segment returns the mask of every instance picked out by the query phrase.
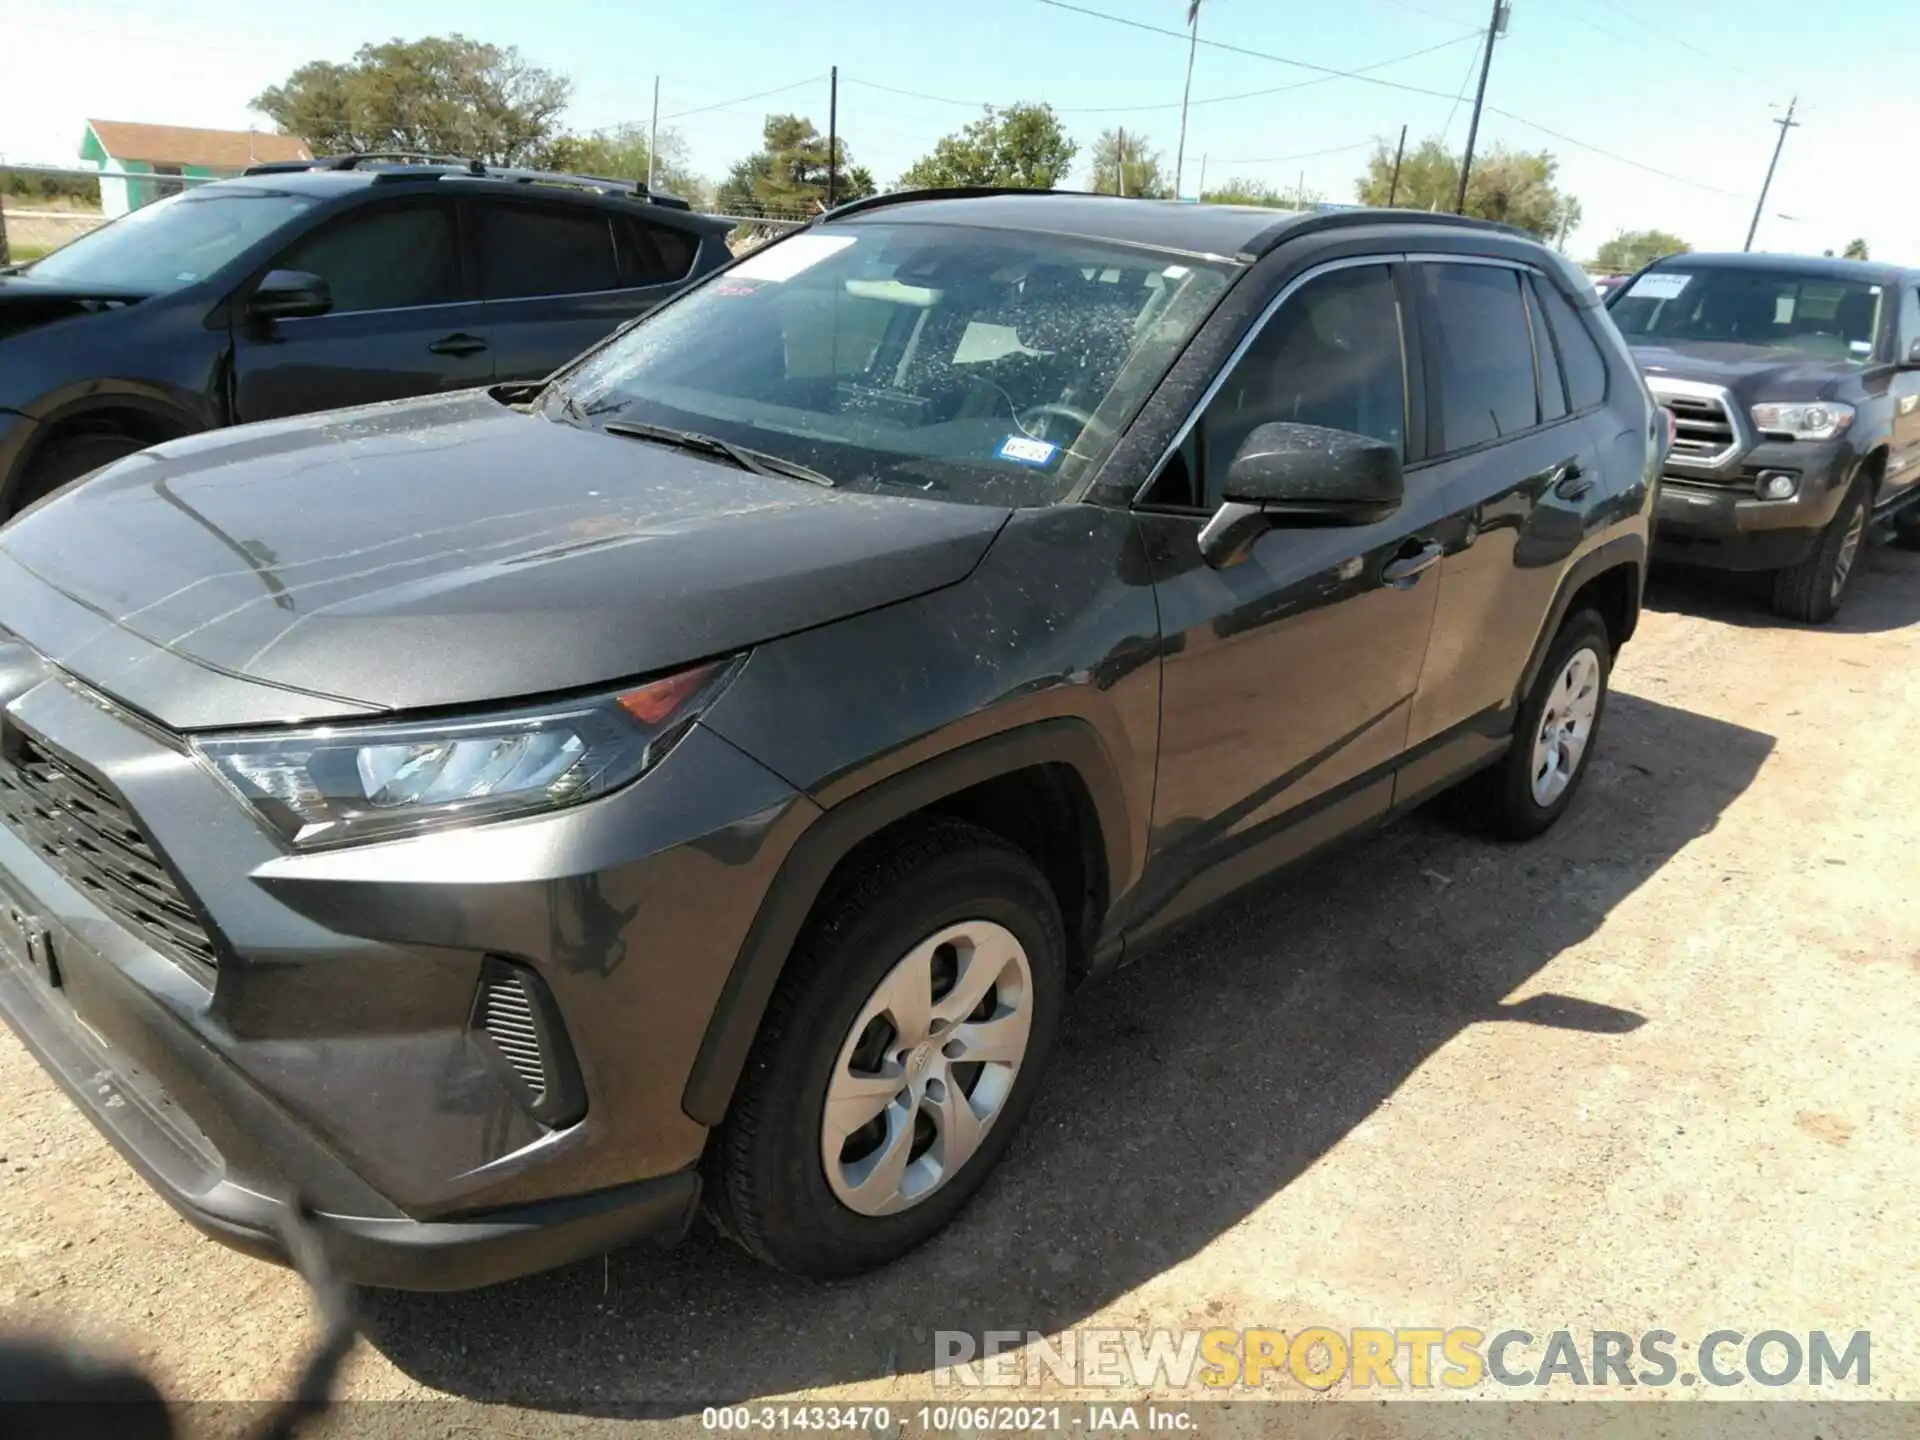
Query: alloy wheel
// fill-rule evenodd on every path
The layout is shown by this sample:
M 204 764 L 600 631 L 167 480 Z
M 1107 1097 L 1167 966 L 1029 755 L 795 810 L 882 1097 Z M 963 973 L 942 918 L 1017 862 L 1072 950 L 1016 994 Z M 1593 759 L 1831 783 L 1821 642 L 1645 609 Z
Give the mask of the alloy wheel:
M 1549 807 L 1564 793 L 1577 771 L 1592 735 L 1600 700 L 1602 679 L 1600 659 L 1592 649 L 1583 647 L 1575 651 L 1567 660 L 1548 697 L 1533 747 L 1529 789 L 1536 806 Z

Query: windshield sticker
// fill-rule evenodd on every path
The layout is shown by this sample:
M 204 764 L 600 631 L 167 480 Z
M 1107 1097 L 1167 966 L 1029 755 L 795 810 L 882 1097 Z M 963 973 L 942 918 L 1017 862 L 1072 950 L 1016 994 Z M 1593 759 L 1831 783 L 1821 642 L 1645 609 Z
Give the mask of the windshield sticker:
M 729 278 L 785 282 L 857 242 L 854 236 L 803 235 L 770 244 L 742 259 L 728 271 Z
M 1794 315 L 1796 300 L 1794 295 L 1781 295 L 1776 298 L 1774 310 L 1774 324 L 1790 324 Z
M 1009 436 L 1004 439 L 997 452 L 997 457 L 1036 468 L 1044 468 L 1051 465 L 1059 452 L 1058 446 L 1046 441 L 1020 436 Z
M 761 287 L 758 282 L 744 282 L 734 279 L 730 275 L 716 284 L 714 292 L 721 296 L 738 297 L 748 296 L 758 292 Z
M 1644 276 L 1634 283 L 1628 293 L 1628 298 L 1648 298 L 1658 300 L 1666 300 L 1678 297 L 1688 285 L 1692 277 L 1688 274 L 1668 273 L 1658 273 Z
M 1850 352 L 1857 354 L 1869 354 L 1873 347 L 1870 341 L 1856 340 L 1849 343 Z

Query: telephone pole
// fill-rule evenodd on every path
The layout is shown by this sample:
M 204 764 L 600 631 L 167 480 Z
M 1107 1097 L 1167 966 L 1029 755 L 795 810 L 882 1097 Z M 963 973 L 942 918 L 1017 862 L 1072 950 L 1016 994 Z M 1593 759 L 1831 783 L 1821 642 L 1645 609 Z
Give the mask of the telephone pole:
M 1800 124 L 1793 118 L 1797 104 L 1797 96 L 1792 97 L 1785 117 L 1770 122 L 1780 126 L 1780 132 L 1755 209 L 1743 250 L 1750 252 L 1770 187 L 1788 131 Z
M 1183 198 L 1184 148 L 1187 130 L 1188 107 L 1197 41 L 1197 22 L 1202 0 L 1189 0 L 1187 18 L 1190 34 L 1190 44 L 1181 111 L 1180 130 L 1176 156 L 1176 172 L 1175 199 Z
M 1465 151 L 1461 168 L 1455 208 L 1455 213 L 1464 214 L 1465 201 L 1495 40 L 1506 31 L 1512 0 L 1493 0 L 1493 8 L 1486 36 L 1481 68 Z
M 1124 168 L 1126 161 L 1125 133 L 1123 128 L 1116 128 L 1116 194 L 1124 199 L 1126 193 Z
M 646 186 L 650 194 L 654 189 L 656 168 L 660 77 L 656 74 L 653 90 L 652 117 L 649 136 L 648 167 Z
M 830 211 L 835 207 L 837 192 L 837 88 L 837 64 L 830 69 L 829 137 L 827 183 L 825 208 Z
M 1395 156 L 1387 207 L 1393 207 L 1397 196 L 1397 187 L 1403 158 L 1407 127 L 1403 123 Z

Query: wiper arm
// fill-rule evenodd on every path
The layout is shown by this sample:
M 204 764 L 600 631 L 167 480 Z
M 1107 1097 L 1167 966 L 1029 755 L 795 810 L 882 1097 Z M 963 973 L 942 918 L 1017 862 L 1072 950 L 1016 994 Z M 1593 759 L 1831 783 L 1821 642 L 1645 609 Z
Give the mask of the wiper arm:
M 713 435 L 638 422 L 608 421 L 601 427 L 606 433 L 651 441 L 721 458 L 741 469 L 763 476 L 781 476 L 829 488 L 837 484 L 832 478 L 811 468 L 769 453 L 737 445 Z

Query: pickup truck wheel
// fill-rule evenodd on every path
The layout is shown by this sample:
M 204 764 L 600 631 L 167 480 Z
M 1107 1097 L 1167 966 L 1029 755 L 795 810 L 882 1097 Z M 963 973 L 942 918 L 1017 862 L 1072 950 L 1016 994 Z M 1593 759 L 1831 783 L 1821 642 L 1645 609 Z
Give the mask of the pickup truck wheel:
M 729 1112 L 708 1154 L 707 1204 L 719 1227 L 756 1256 L 784 1270 L 820 1280 L 855 1275 L 894 1260 L 939 1232 L 968 1201 L 1003 1155 L 1030 1104 L 1057 1028 L 1065 992 L 1065 933 L 1055 895 L 1028 857 L 983 828 L 941 820 L 915 830 L 870 858 L 821 904 L 787 962 Z
M 1470 777 L 1447 796 L 1447 807 L 1458 820 L 1492 839 L 1528 840 L 1551 828 L 1571 803 L 1590 764 L 1604 711 L 1612 659 L 1609 631 L 1599 613 L 1583 609 L 1567 618 L 1554 640 L 1534 684 L 1519 708 L 1512 745 L 1498 763 Z
M 1776 612 L 1786 618 L 1812 624 L 1828 623 L 1838 612 L 1856 572 L 1868 531 L 1869 485 L 1864 477 L 1857 479 L 1810 555 L 1800 564 L 1775 572 L 1773 584 L 1773 605 Z

